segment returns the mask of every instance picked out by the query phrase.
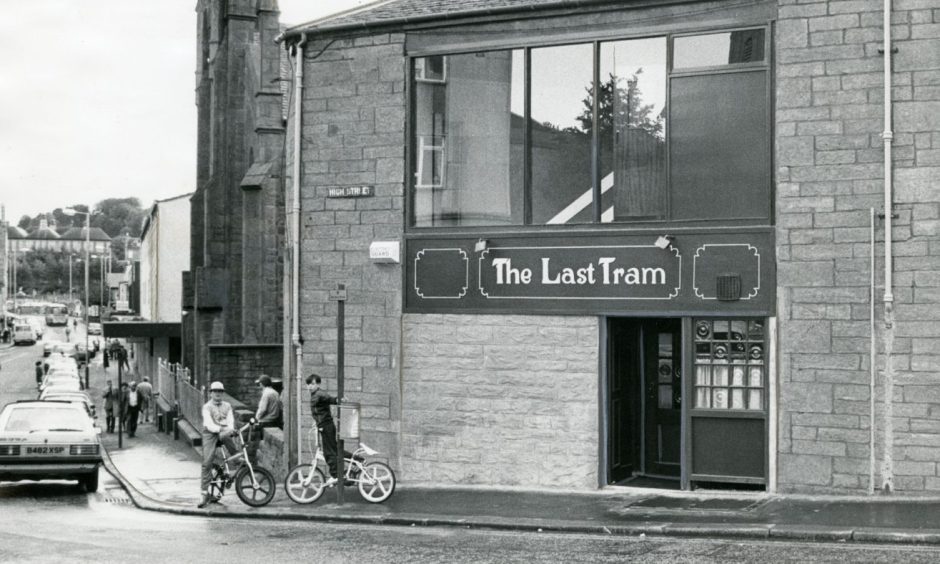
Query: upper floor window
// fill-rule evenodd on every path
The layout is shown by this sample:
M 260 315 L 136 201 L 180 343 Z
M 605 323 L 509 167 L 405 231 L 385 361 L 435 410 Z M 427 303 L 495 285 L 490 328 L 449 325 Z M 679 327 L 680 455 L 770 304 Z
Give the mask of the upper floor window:
M 668 36 L 413 58 L 411 222 L 414 227 L 573 224 L 608 222 L 743 220 L 769 223 L 771 206 L 769 81 L 764 28 L 692 35 Z

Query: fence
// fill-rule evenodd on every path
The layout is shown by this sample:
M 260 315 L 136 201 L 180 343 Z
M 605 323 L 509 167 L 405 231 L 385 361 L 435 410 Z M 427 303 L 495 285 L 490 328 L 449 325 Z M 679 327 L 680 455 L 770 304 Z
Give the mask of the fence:
M 158 362 L 157 380 L 156 385 L 161 397 L 172 407 L 177 406 L 179 410 L 179 416 L 187 421 L 198 429 L 201 428 L 201 409 L 207 400 L 205 387 L 196 387 L 192 382 L 192 377 L 189 369 L 177 364 L 171 364 L 160 358 Z

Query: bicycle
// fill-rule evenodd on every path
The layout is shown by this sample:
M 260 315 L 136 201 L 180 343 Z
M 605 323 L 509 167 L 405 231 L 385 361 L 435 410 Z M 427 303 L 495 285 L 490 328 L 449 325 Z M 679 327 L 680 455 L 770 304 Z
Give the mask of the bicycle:
M 380 503 L 388 499 L 395 490 L 396 478 L 393 469 L 383 462 L 377 461 L 365 462 L 365 456 L 374 456 L 379 453 L 361 442 L 358 448 L 348 456 L 344 456 L 345 464 L 345 473 L 342 486 L 357 485 L 360 494 L 367 502 Z M 291 500 L 299 504 L 311 504 L 318 500 L 328 487 L 333 487 L 334 483 L 328 486 L 325 474 L 318 466 L 327 464 L 321 448 L 318 442 L 315 452 L 313 463 L 301 463 L 292 468 L 285 479 L 284 484 L 285 491 Z M 310 433 L 310 441 L 312 450 L 312 437 L 318 436 L 317 426 L 312 426 Z
M 246 443 L 244 439 L 244 432 L 256 422 L 253 417 L 247 424 L 237 430 L 238 438 L 240 445 L 240 451 L 229 456 L 223 455 L 222 464 L 214 464 L 211 472 L 208 493 L 218 501 L 222 498 L 227 488 L 235 487 L 235 491 L 240 500 L 247 505 L 254 507 L 260 507 L 269 504 L 275 495 L 276 487 L 276 481 L 274 475 L 268 470 L 262 467 L 253 465 L 248 456 Z M 243 462 L 233 474 L 229 464 L 241 459 Z M 220 442 L 216 450 L 225 450 Z

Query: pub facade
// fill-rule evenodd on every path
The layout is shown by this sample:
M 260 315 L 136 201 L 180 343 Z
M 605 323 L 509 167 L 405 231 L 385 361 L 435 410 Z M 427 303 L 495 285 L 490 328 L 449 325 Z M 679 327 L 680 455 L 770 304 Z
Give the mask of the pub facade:
M 296 299 L 303 371 L 320 373 L 336 386 L 336 305 L 329 293 L 342 284 L 346 291 L 344 380 L 347 399 L 361 403 L 361 438 L 386 453 L 405 483 L 592 489 L 612 485 L 684 489 L 727 487 L 775 491 L 853 493 L 876 487 L 922 492 L 938 487 L 935 468 L 921 463 L 940 438 L 931 416 L 940 406 L 903 387 L 929 381 L 933 373 L 913 374 L 918 356 L 906 320 L 918 298 L 899 289 L 887 319 L 869 276 L 884 251 L 884 224 L 874 213 L 881 188 L 879 102 L 876 8 L 832 0 L 800 5 L 785 1 L 521 2 L 375 3 L 287 30 L 282 39 L 301 69 L 288 121 L 288 184 L 298 182 L 299 253 Z M 912 199 L 895 210 L 899 258 L 919 247 L 929 254 L 931 233 L 918 233 L 911 217 L 931 213 Z M 936 172 L 917 167 L 915 136 L 927 149 L 940 144 L 936 133 L 910 134 L 911 169 L 920 180 Z M 935 257 L 896 277 L 896 285 L 911 284 Z M 898 172 L 899 199 L 911 195 L 905 173 Z M 899 385 L 884 396 L 888 378 Z

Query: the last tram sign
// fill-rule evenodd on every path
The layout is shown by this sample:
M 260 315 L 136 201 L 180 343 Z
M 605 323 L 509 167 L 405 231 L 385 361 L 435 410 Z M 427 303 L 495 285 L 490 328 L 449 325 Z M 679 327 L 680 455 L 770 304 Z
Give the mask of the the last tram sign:
M 661 248 L 648 236 L 638 241 L 608 244 L 582 244 L 545 239 L 434 240 L 410 240 L 407 244 L 408 285 L 406 307 L 411 311 L 505 311 L 574 312 L 693 310 L 706 310 L 719 308 L 716 285 L 718 276 L 734 275 L 739 279 L 743 290 L 738 300 L 720 303 L 722 308 L 769 311 L 773 304 L 772 253 L 772 235 L 751 233 L 748 242 L 719 237 L 710 242 L 695 243 L 682 241 Z M 584 237 L 582 241 L 598 242 Z

